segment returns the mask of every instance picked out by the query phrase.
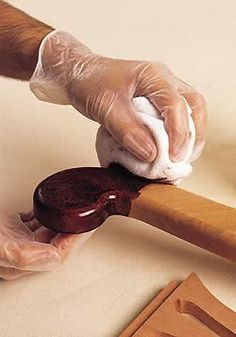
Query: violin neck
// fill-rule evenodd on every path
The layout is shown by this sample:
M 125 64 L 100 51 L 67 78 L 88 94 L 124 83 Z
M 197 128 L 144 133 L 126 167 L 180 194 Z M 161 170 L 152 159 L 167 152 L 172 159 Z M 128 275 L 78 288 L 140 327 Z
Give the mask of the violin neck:
M 170 185 L 154 184 L 145 186 L 140 192 L 140 194 L 134 201 L 133 199 L 129 216 L 145 222 L 184 240 L 203 248 L 216 254 L 231 260 L 236 261 L 236 209 L 227 206 L 213 201 L 195 194 Z

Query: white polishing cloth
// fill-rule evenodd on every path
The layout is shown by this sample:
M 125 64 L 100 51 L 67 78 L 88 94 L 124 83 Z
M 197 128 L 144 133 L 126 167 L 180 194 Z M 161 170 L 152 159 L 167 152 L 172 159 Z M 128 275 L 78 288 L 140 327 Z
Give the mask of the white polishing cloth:
M 169 157 L 169 141 L 167 133 L 164 126 L 163 120 L 161 116 L 150 102 L 144 97 L 138 97 L 133 99 L 133 103 L 139 120 L 149 128 L 155 140 L 158 150 L 158 154 L 154 161 L 150 163 L 144 162 L 141 161 L 119 144 L 105 128 L 101 127 L 98 129 L 96 141 L 96 148 L 99 161 L 102 167 L 108 167 L 111 162 L 119 163 L 133 173 L 150 179 L 166 179 L 169 183 L 178 184 L 182 178 L 186 177 L 191 173 L 192 169 L 190 162 L 191 154 L 192 154 L 195 140 L 195 129 L 191 114 L 191 109 L 184 98 L 189 114 L 189 124 L 190 136 L 187 154 L 183 161 L 177 162 L 172 162 Z

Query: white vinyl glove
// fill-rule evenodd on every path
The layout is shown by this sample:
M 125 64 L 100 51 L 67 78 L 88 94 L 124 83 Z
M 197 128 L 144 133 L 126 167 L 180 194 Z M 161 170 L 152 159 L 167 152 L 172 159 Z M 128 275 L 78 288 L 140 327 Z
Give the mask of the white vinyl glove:
M 77 235 L 73 234 L 57 234 L 40 225 L 40 224 L 31 214 L 25 215 L 14 215 L 10 216 L 5 214 L 0 214 L 0 278 L 7 280 L 12 280 L 33 272 L 49 271 L 64 261 L 76 240 L 82 244 L 88 239 L 92 232 Z
M 94 53 L 67 32 L 54 31 L 45 37 L 40 46 L 38 63 L 30 82 L 30 87 L 33 92 L 40 100 L 60 104 L 70 104 L 87 117 L 99 123 L 108 130 L 113 137 L 129 151 L 141 160 L 151 162 L 155 159 L 158 150 L 150 132 L 135 115 L 132 99 L 138 96 L 143 96 L 147 98 L 161 115 L 164 121 L 164 125 L 169 137 L 170 151 L 170 158 L 174 161 L 178 161 L 184 158 L 188 147 L 189 133 L 188 113 L 181 95 L 185 98 L 191 109 L 196 131 L 196 140 L 192 159 L 196 159 L 201 153 L 205 140 L 206 115 L 204 98 L 193 88 L 178 78 L 162 63 L 142 61 L 131 61 L 104 57 Z

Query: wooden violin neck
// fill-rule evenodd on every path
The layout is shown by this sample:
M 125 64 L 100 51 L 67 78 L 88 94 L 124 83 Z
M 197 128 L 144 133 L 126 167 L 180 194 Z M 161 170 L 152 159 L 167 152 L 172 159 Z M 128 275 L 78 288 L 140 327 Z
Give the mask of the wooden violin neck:
M 145 186 L 140 192 L 140 195 L 134 201 L 133 199 L 129 216 L 143 221 L 180 238 L 228 259 L 236 262 L 236 209 L 213 201 L 195 194 L 170 185 L 153 184 Z

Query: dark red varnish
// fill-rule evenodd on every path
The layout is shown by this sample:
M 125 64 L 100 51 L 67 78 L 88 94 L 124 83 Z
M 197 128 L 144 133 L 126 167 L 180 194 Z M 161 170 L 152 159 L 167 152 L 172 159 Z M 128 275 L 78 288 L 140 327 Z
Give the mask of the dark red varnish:
M 134 175 L 118 164 L 113 164 L 108 168 L 91 167 L 83 168 L 74 168 L 65 170 L 55 174 L 47 178 L 40 183 L 35 190 L 33 198 L 34 206 L 34 213 L 37 220 L 44 226 L 57 232 L 72 233 L 81 233 L 89 231 L 96 228 L 102 224 L 109 215 L 121 215 L 128 216 L 130 210 L 132 199 L 136 198 L 139 194 L 139 190 L 146 185 L 154 182 Z

